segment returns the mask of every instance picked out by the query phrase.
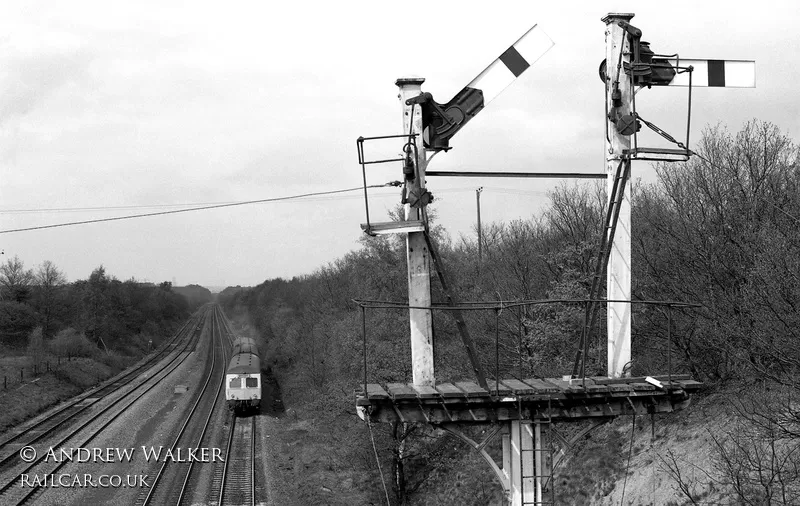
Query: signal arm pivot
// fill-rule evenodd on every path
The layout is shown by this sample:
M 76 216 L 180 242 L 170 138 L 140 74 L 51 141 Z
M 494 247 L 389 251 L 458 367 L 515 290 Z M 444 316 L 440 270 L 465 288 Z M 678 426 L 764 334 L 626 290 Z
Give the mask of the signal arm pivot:
M 483 93 L 480 89 L 471 88 L 467 86 L 445 104 L 440 104 L 435 101 L 430 93 L 426 92 L 405 101 L 407 105 L 418 104 L 422 109 L 423 133 L 423 141 L 425 148 L 437 151 L 441 150 L 446 151 L 450 149 L 449 141 L 463 126 L 483 109 L 484 105 Z

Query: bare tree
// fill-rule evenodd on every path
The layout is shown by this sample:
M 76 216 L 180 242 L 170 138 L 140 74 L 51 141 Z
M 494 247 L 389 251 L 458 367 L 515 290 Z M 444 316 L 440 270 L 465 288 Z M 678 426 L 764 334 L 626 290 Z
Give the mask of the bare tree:
M 46 260 L 38 268 L 35 274 L 35 279 L 36 287 L 35 292 L 37 301 L 38 309 L 42 319 L 41 324 L 43 336 L 46 338 L 50 336 L 53 330 L 51 329 L 55 315 L 58 301 L 57 297 L 60 290 L 67 281 L 66 276 L 57 268 L 53 262 Z
M 0 265 L 0 296 L 4 300 L 8 300 L 23 303 L 30 297 L 30 287 L 34 279 L 34 275 L 32 270 L 24 268 L 24 262 L 16 255 L 11 259 L 7 260 L 4 264 Z

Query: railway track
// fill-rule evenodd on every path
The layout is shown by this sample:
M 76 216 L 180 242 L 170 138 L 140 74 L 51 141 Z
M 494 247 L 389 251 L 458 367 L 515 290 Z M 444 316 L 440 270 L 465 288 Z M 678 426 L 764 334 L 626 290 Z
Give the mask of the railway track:
M 167 462 L 162 464 L 150 489 L 140 495 L 137 505 L 186 505 L 211 502 L 218 505 L 255 505 L 258 491 L 256 475 L 256 417 L 238 418 L 227 411 L 224 404 L 224 385 L 229 346 L 233 341 L 233 333 L 226 318 L 220 309 L 216 308 L 212 324 L 217 342 L 213 349 L 221 348 L 221 359 L 213 358 L 203 389 L 175 439 L 171 448 L 195 447 L 204 448 L 224 446 L 224 456 L 222 460 L 213 462 L 212 474 L 203 473 L 202 466 L 190 463 Z M 210 485 L 200 481 L 211 477 Z M 217 387 L 213 393 L 211 388 L 215 383 Z M 223 432 L 213 430 L 221 427 Z
M 247 418 L 238 418 L 232 415 L 224 467 L 220 481 L 220 490 L 217 503 L 218 506 L 238 506 L 245 505 L 256 506 L 256 476 L 255 472 L 256 440 L 256 418 L 252 416 Z
M 208 439 L 210 423 L 213 417 L 220 414 L 221 405 L 220 401 L 223 391 L 228 353 L 228 343 L 223 339 L 227 333 L 223 327 L 223 317 L 216 307 L 212 316 L 212 329 L 211 364 L 204 385 L 174 441 L 171 448 L 203 448 Z M 149 489 L 141 493 L 137 503 L 143 506 L 156 505 L 190 503 L 192 493 L 196 484 L 194 478 L 197 474 L 194 462 L 179 462 L 163 461 Z M 181 484 L 179 489 L 175 484 Z
M 165 345 L 143 362 L 124 372 L 112 381 L 90 391 L 75 397 L 47 416 L 30 425 L 11 431 L 10 436 L 0 442 L 0 472 L 11 466 L 18 457 L 18 453 L 21 448 L 36 443 L 77 420 L 79 415 L 102 401 L 109 396 L 135 381 L 147 370 L 162 359 L 177 350 L 178 354 L 186 350 L 194 335 L 201 331 L 203 319 L 200 314 L 188 320 Z
M 218 499 L 213 503 L 219 506 L 240 506 L 244 505 L 255 506 L 256 502 L 257 483 L 256 466 L 256 416 L 251 416 L 243 418 L 230 413 L 229 418 L 227 444 L 225 450 L 224 464 L 215 469 L 210 497 Z M 224 321 L 230 336 L 234 335 L 226 321 Z
M 178 353 L 161 368 L 138 385 L 104 408 L 93 417 L 73 428 L 59 440 L 50 444 L 51 447 L 71 447 L 76 448 L 85 447 L 107 427 L 138 400 L 155 387 L 165 378 L 184 362 L 189 355 L 186 351 L 190 351 L 196 344 L 201 332 L 189 324 L 191 338 L 184 341 L 184 347 Z M 39 456 L 22 469 L 13 473 L 14 478 L 0 488 L 0 504 L 14 504 L 21 505 L 31 500 L 43 489 L 39 485 L 26 488 L 19 486 L 23 474 L 50 474 L 54 475 L 67 464 L 67 459 L 59 463 L 51 462 L 45 462 L 46 453 L 40 452 Z M 98 427 L 88 427 L 94 423 L 109 415 L 111 416 Z M 210 311 L 206 310 L 197 320 L 204 322 Z

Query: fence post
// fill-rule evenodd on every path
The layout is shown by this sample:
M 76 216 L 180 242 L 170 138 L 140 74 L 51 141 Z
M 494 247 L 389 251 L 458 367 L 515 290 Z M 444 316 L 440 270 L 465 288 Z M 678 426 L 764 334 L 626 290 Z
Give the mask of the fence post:
M 20 368 L 20 380 L 21 382 L 24 381 L 24 377 L 23 368 Z
M 367 333 L 365 309 L 366 309 L 362 304 L 361 308 L 362 324 L 362 345 L 363 353 L 364 375 L 364 395 L 366 399 L 368 399 L 367 380 L 368 382 L 367 365 L 367 347 L 366 345 Z

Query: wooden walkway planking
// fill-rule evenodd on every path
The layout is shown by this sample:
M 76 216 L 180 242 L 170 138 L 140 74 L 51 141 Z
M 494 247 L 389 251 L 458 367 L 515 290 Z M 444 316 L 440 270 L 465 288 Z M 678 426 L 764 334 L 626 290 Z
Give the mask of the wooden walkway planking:
M 688 405 L 692 393 L 698 391 L 703 386 L 688 375 L 653 376 L 661 384 L 660 388 L 647 381 L 645 377 L 612 379 L 605 377 L 594 377 L 571 381 L 558 378 L 489 379 L 485 390 L 472 381 L 460 381 L 429 386 L 416 386 L 404 383 L 368 384 L 366 394 L 362 391 L 356 392 L 356 405 L 360 417 L 383 422 L 397 420 L 407 422 L 446 423 L 450 422 L 481 423 L 492 421 L 523 419 L 581 419 L 617 416 L 627 414 L 665 413 L 681 409 Z
M 542 379 L 536 378 L 521 380 L 516 379 L 488 380 L 488 391 L 473 382 L 466 381 L 439 384 L 434 387 L 416 387 L 412 384 L 396 383 L 388 383 L 385 390 L 380 384 L 368 384 L 366 397 L 360 391 L 359 398 L 365 401 L 381 401 L 390 399 L 396 402 L 411 400 L 483 400 L 498 396 L 513 396 L 517 397 L 544 396 L 559 398 L 597 394 L 617 396 L 624 396 L 656 391 L 657 387 L 645 381 L 645 377 L 611 379 L 603 377 L 591 377 L 584 381 L 576 379 L 569 381 L 553 378 Z M 690 392 L 698 390 L 703 384 L 694 380 L 688 375 L 673 375 L 671 385 L 667 376 L 653 376 L 663 383 L 665 391 L 678 389 Z

